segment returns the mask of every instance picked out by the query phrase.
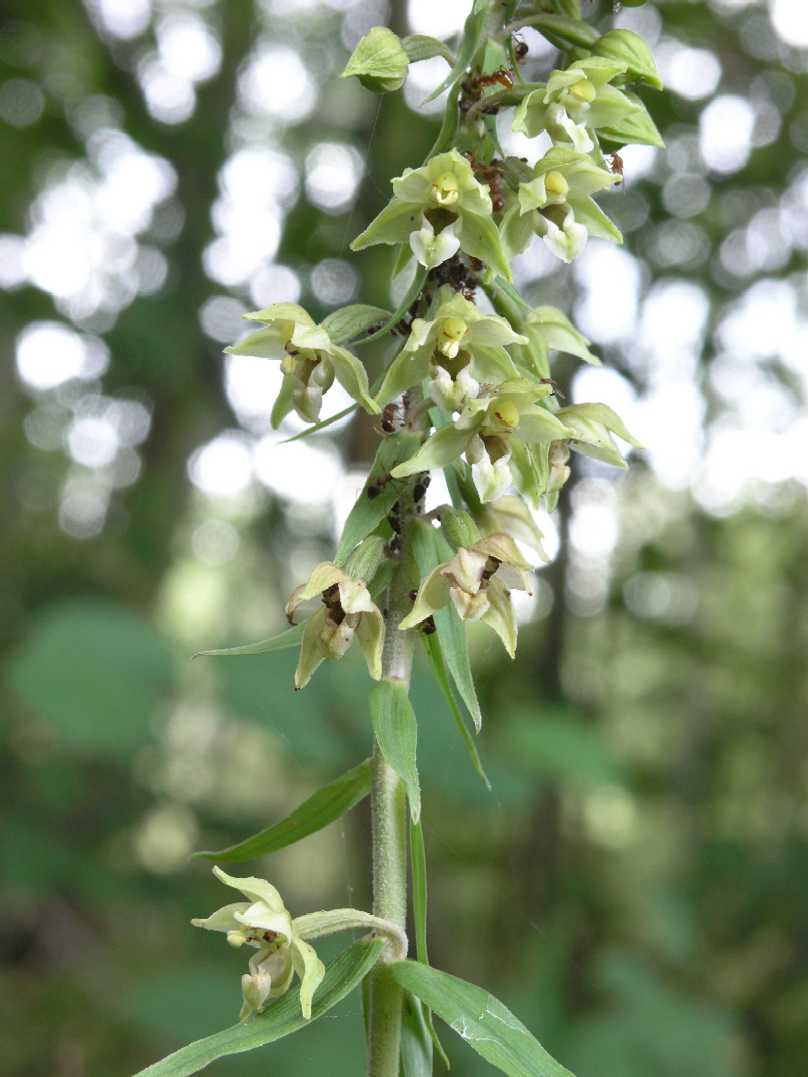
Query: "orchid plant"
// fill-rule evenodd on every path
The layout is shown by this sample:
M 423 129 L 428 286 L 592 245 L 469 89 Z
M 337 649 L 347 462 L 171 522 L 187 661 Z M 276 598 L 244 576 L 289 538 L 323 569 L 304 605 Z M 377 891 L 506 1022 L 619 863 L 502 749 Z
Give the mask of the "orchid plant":
M 401 276 L 404 299 L 394 313 L 358 303 L 335 311 L 319 325 L 297 304 L 280 303 L 246 316 L 259 327 L 226 351 L 280 363 L 284 379 L 270 418 L 276 427 L 292 409 L 317 432 L 335 418 L 320 420 L 330 387 L 336 379 L 359 408 L 379 419 L 380 446 L 366 483 L 349 515 L 333 561 L 319 564 L 290 596 L 286 609 L 291 628 L 269 640 L 211 654 L 254 654 L 299 647 L 295 689 L 303 689 L 324 661 L 339 661 L 356 641 L 367 662 L 372 756 L 313 795 L 286 819 L 226 850 L 198 855 L 235 863 L 277 851 L 334 821 L 365 797 L 371 798 L 373 910 L 336 909 L 292 917 L 276 889 L 266 880 L 214 873 L 244 898 L 192 923 L 252 952 L 243 979 L 239 1024 L 186 1047 L 142 1072 L 155 1075 L 192 1074 L 222 1055 L 252 1049 L 307 1026 L 362 984 L 369 1077 L 426 1077 L 445 1056 L 432 1021 L 434 1013 L 495 1068 L 514 1077 L 559 1077 L 569 1072 L 543 1049 L 525 1026 L 487 991 L 430 966 L 426 945 L 426 866 L 416 754 L 417 722 L 408 694 L 415 646 L 422 645 L 478 773 L 485 779 L 474 742 L 482 720 L 469 659 L 465 628 L 476 620 L 493 629 L 513 659 L 518 642 L 511 590 L 530 591 L 532 568 L 523 548 L 545 557 L 534 513 L 542 506 L 551 512 L 569 475 L 570 450 L 625 468 L 619 442 L 639 446 L 613 409 L 595 401 L 562 406 L 550 370 L 554 351 L 598 364 L 586 338 L 553 306 L 530 307 L 512 284 L 511 258 L 539 240 L 563 263 L 575 259 L 591 239 L 621 243 L 621 233 L 597 202 L 597 194 L 623 184 L 618 152 L 625 144 L 663 145 L 638 89 L 661 86 L 651 53 L 639 36 L 625 29 L 598 30 L 582 20 L 579 0 L 474 0 L 455 54 L 441 41 L 419 35 L 402 39 L 380 26 L 360 40 L 343 73 L 377 94 L 399 90 L 412 63 L 440 55 L 451 69 L 432 97 L 447 91 L 445 113 L 436 144 L 425 162 L 392 180 L 392 199 L 350 245 L 355 252 L 380 244 L 393 247 L 393 276 Z M 539 83 L 525 80 L 519 67 L 529 51 L 517 31 L 530 25 L 558 49 L 554 66 Z M 513 130 L 538 140 L 534 163 L 502 153 L 497 135 L 496 114 L 509 108 Z M 310 941 L 325 934 L 358 929 L 366 933 L 326 967 Z M 361 351 L 369 341 L 386 341 L 387 361 L 372 384 Z M 442 472 L 452 502 L 425 512 L 424 495 L 434 472 Z

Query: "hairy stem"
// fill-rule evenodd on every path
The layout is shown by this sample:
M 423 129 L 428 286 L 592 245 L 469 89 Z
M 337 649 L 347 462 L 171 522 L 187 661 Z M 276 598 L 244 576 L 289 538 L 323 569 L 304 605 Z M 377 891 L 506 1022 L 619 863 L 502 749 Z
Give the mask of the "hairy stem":
M 371 815 L 372 831 L 373 915 L 405 929 L 407 912 L 407 842 L 406 797 L 403 783 L 385 761 L 376 743 L 372 758 Z M 402 990 L 388 974 L 383 962 L 370 975 L 368 1030 L 368 1077 L 398 1077 L 402 1012 Z M 409 685 L 412 660 L 412 641 L 397 628 L 409 608 L 406 592 L 398 592 L 395 581 L 391 588 L 386 616 L 386 631 L 382 677 Z

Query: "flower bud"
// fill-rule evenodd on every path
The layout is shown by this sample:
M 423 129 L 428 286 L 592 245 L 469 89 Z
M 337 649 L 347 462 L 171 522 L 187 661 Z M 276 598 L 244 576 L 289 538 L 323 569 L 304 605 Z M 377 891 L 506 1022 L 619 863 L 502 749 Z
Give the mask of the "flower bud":
M 345 566 L 346 573 L 353 578 L 368 582 L 372 580 L 381 564 L 384 556 L 384 541 L 380 536 L 370 535 L 360 545 L 356 547 L 348 557 Z
M 386 27 L 375 27 L 359 41 L 340 77 L 344 78 L 356 76 L 364 87 L 372 91 L 381 93 L 399 90 L 406 78 L 409 66 L 409 58 L 398 36 Z
M 445 537 L 455 550 L 467 549 L 480 541 L 481 535 L 476 523 L 468 512 L 448 507 L 441 511 L 440 518 L 443 533 Z

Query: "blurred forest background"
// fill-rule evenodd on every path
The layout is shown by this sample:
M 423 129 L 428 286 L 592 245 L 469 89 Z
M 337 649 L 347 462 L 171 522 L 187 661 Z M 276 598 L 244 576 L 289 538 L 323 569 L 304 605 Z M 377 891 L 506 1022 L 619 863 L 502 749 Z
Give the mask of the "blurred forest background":
M 2 1077 L 127 1075 L 187 1040 L 229 1025 L 237 1016 L 242 958 L 187 924 L 226 899 L 193 849 L 221 847 L 281 817 L 314 789 L 368 754 L 365 677 L 352 661 L 327 666 L 297 698 L 290 689 L 294 655 L 189 662 L 194 650 L 268 636 L 280 626 L 284 598 L 315 561 L 327 558 L 377 441 L 367 418 L 285 446 L 267 423 L 278 372 L 267 361 L 222 359 L 247 309 L 298 298 L 318 317 L 355 298 L 388 306 L 389 251 L 350 256 L 346 245 L 387 199 L 388 179 L 425 155 L 441 108 L 420 103 L 445 70 L 439 58 L 414 68 L 403 93 L 380 99 L 337 76 L 356 40 L 374 24 L 450 37 L 468 12 L 462 0 L 6 0 L 0 20 L 0 333 L 4 350 L 0 639 L 4 653 L 0 934 Z M 808 614 L 808 414 L 808 276 L 808 15 L 802 0 L 658 0 L 620 13 L 584 0 L 599 24 L 635 27 L 655 46 L 667 92 L 645 94 L 668 148 L 625 152 L 625 188 L 603 200 L 627 236 L 624 250 L 597 242 L 568 270 L 537 246 L 519 258 L 518 281 L 532 301 L 560 304 L 593 340 L 605 368 L 556 367 L 569 399 L 609 401 L 647 446 L 625 475 L 582 459 L 558 513 L 542 522 L 553 558 L 527 607 L 515 665 L 483 635 L 474 638 L 486 722 L 480 746 L 495 788 L 489 795 L 472 772 L 441 699 L 420 666 L 415 686 L 431 884 L 431 953 L 435 964 L 495 990 L 579 1077 L 804 1077 L 808 1050 Z M 295 912 L 368 900 L 366 809 L 251 870 L 272 877 Z M 307 1031 L 262 1051 L 215 1064 L 217 1075 L 355 1075 L 363 1069 L 358 996 Z M 447 1031 L 457 1077 L 476 1077 L 488 1068 Z M 527 77 L 550 70 L 554 51 L 528 30 Z M 511 152 L 537 154 L 506 132 Z M 335 388 L 324 414 L 344 406 Z

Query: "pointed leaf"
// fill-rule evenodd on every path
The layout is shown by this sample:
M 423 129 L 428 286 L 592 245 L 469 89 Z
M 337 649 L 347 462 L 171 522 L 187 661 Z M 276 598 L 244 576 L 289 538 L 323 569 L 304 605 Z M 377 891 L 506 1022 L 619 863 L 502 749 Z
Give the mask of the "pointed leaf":
M 451 689 L 445 664 L 436 634 L 423 637 L 436 681 L 448 705 L 469 754 L 470 760 L 475 771 L 490 791 L 492 787 L 483 767 L 474 739 L 468 728 Z
M 487 991 L 448 974 L 414 961 L 393 962 L 388 968 L 394 979 L 436 1013 L 476 1051 L 491 1064 L 510 1077 L 572 1077 L 569 1071 L 549 1055 L 529 1031 L 506 1007 Z
M 194 858 L 205 858 L 218 861 L 240 862 L 272 853 L 289 846 L 322 829 L 339 818 L 366 797 L 370 791 L 370 762 L 366 760 L 317 791 L 282 821 L 257 833 L 238 843 L 217 851 L 200 851 L 193 854 Z
M 327 330 L 332 341 L 337 344 L 346 344 L 367 331 L 372 327 L 389 319 L 391 313 L 383 308 L 362 304 L 352 304 L 331 312 L 322 322 L 322 327 Z
M 557 14 L 547 14 L 530 17 L 524 21 L 539 31 L 555 46 L 565 50 L 570 46 L 575 46 L 586 49 L 591 48 L 598 39 L 598 32 L 581 20 Z
M 402 40 L 402 44 L 411 64 L 437 56 L 442 57 L 452 66 L 456 59 L 444 41 L 427 35 L 409 35 Z
M 304 626 L 300 623 L 272 637 L 252 643 L 230 648 L 206 650 L 198 652 L 192 657 L 211 656 L 241 656 L 265 654 L 292 648 L 300 644 Z
M 358 407 L 358 404 L 352 404 L 334 415 L 319 421 L 306 429 L 284 440 L 279 444 L 286 444 L 303 439 L 326 428 L 347 416 Z
M 407 993 L 404 1000 L 401 1033 L 401 1077 L 433 1077 L 433 1053 L 430 1033 L 420 1000 Z
M 420 293 L 425 283 L 428 270 L 418 263 L 413 281 L 395 312 L 389 318 L 382 327 L 374 332 L 355 342 L 356 345 L 363 344 L 380 339 L 390 333 L 408 310 Z
M 449 605 L 433 614 L 441 650 L 447 667 L 462 699 L 472 717 L 476 730 L 481 728 L 482 718 L 472 675 L 464 626 L 453 605 Z M 421 578 L 425 577 L 439 564 L 452 558 L 454 552 L 446 541 L 428 524 L 417 520 L 412 532 L 413 551 Z
M 455 64 L 445 78 L 424 101 L 424 105 L 437 98 L 440 94 L 463 76 L 479 45 L 485 24 L 486 10 L 473 11 L 466 19 L 463 30 L 460 47 Z
M 420 817 L 421 801 L 416 759 L 417 737 L 417 721 L 405 687 L 399 682 L 384 680 L 373 686 L 370 695 L 370 713 L 375 736 L 385 760 L 396 772 L 406 785 L 412 822 L 417 823 Z
M 355 546 L 375 530 L 385 517 L 398 497 L 398 485 L 389 479 L 390 471 L 398 462 L 407 458 L 419 443 L 418 435 L 410 431 L 402 431 L 381 442 L 368 479 L 362 492 L 351 510 L 345 523 L 335 557 L 335 564 L 342 565 Z M 368 497 L 368 490 L 376 485 L 381 478 L 385 483 L 374 498 Z
M 385 944 L 381 939 L 370 942 L 360 942 L 343 952 L 327 967 L 325 976 L 314 998 L 310 1021 L 303 1017 L 297 991 L 290 992 L 269 1006 L 262 1014 L 187 1045 L 158 1062 L 139 1072 L 135 1077 L 186 1077 L 203 1069 L 219 1058 L 255 1049 L 302 1029 L 334 1007 L 361 983 L 379 959 Z

